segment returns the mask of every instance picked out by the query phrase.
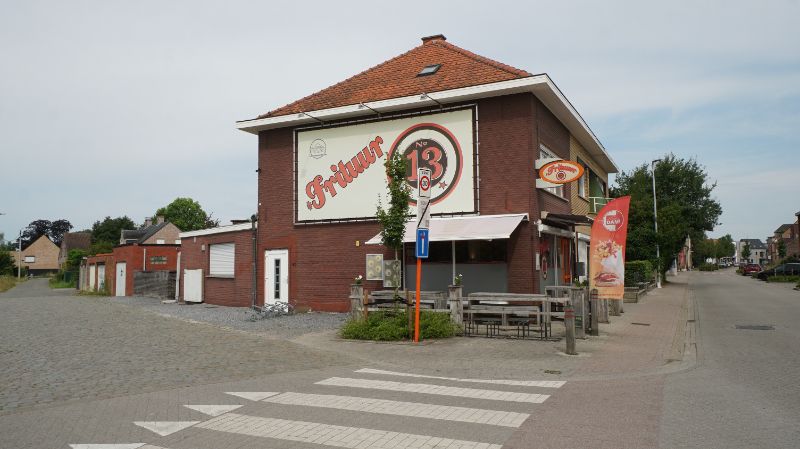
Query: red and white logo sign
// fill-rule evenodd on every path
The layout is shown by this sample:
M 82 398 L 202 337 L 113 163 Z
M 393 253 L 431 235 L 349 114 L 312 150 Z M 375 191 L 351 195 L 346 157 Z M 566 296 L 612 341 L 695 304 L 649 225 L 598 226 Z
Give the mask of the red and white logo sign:
M 584 167 L 576 162 L 562 160 L 548 163 L 539 169 L 539 178 L 550 183 L 561 184 L 569 183 L 578 179 L 584 174 Z
M 620 211 L 615 209 L 607 212 L 602 216 L 601 221 L 604 228 L 610 232 L 615 232 L 620 229 L 624 227 L 624 214 Z
M 427 192 L 433 205 L 445 199 L 456 187 L 461 177 L 463 162 L 463 157 L 461 147 L 458 141 L 451 131 L 441 125 L 433 123 L 422 123 L 410 127 L 401 133 L 393 144 L 389 152 L 389 158 L 397 151 L 401 151 L 405 158 L 409 160 L 407 171 L 407 182 L 413 188 L 419 188 L 419 193 Z M 423 180 L 418 178 L 418 171 L 422 167 L 430 170 L 427 187 L 417 184 Z M 411 205 L 416 204 L 412 198 Z

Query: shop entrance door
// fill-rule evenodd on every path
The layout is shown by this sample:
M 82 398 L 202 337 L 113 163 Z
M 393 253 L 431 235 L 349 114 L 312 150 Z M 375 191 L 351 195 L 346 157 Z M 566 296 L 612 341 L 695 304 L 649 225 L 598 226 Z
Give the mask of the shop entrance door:
M 571 242 L 569 239 L 564 238 L 560 238 L 559 256 L 561 281 L 562 285 L 572 285 L 572 265 Z

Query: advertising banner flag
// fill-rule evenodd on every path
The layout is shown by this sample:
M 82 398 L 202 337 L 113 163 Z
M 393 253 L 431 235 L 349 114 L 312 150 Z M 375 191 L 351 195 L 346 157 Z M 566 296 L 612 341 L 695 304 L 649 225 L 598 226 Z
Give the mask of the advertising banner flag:
M 592 225 L 590 249 L 590 289 L 598 289 L 598 299 L 605 299 L 622 300 L 624 295 L 625 261 L 625 252 L 629 211 L 630 195 L 612 200 L 601 209 Z

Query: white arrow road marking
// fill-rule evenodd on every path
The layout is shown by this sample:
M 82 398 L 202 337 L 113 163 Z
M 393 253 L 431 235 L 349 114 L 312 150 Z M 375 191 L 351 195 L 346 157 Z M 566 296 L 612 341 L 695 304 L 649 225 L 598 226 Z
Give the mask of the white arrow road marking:
M 375 374 L 409 377 L 447 380 L 451 381 L 477 383 L 483 383 L 504 385 L 519 386 L 541 387 L 548 388 L 559 388 L 564 385 L 567 381 L 537 381 L 515 380 L 493 379 L 480 379 L 458 378 L 425 375 L 397 372 L 368 368 L 364 368 L 355 371 L 356 373 Z
M 242 407 L 242 405 L 184 405 L 184 407 L 215 417 L 220 415 Z
M 310 422 L 258 417 L 229 413 L 201 423 L 196 427 L 205 429 L 257 437 L 317 444 L 344 448 L 361 449 L 425 449 L 442 448 L 501 449 L 501 445 L 488 443 L 450 439 L 425 435 L 412 434 L 365 428 L 350 427 Z
M 508 427 L 519 427 L 530 415 L 525 413 L 521 413 L 441 405 L 346 396 L 311 394 L 289 392 L 265 399 L 264 402 L 292 405 L 316 407 L 391 415 L 492 425 Z
M 201 421 L 149 421 L 147 422 L 134 422 L 135 425 L 142 427 L 155 433 L 161 436 L 167 436 L 171 434 L 187 428 L 199 423 Z
M 73 449 L 136 449 L 141 448 L 147 444 L 145 443 L 132 443 L 128 444 L 70 444 L 69 446 Z
M 550 395 L 511 392 L 507 391 L 452 387 L 428 384 L 396 382 L 334 377 L 314 383 L 319 385 L 397 391 L 458 397 L 491 400 L 530 403 L 543 403 Z
M 273 396 L 279 394 L 279 392 L 226 392 L 226 394 L 232 395 L 253 401 L 260 401 L 268 397 Z

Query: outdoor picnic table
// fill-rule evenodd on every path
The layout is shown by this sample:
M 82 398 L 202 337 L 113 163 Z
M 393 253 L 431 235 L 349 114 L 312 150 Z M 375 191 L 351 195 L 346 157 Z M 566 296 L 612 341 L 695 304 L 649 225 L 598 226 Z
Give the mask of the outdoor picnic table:
M 550 333 L 551 319 L 554 315 L 563 317 L 563 312 L 553 311 L 553 305 L 562 305 L 569 301 L 569 298 L 560 298 L 539 294 L 524 294 L 485 292 L 476 292 L 468 295 L 464 304 L 465 322 L 472 324 L 482 322 L 488 325 L 493 324 L 501 326 L 509 326 L 511 323 L 529 325 L 531 318 L 535 318 L 537 323 L 540 327 L 543 336 L 547 337 Z

